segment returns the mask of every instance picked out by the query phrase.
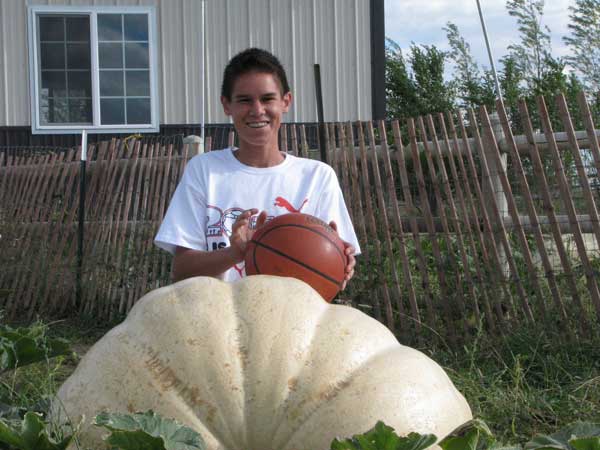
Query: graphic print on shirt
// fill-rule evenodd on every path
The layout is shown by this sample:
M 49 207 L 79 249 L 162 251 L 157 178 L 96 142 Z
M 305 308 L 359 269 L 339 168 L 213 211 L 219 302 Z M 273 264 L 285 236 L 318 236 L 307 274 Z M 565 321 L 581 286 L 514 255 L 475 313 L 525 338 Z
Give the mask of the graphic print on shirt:
M 285 208 L 288 212 L 293 213 L 300 213 L 305 204 L 309 201 L 307 197 L 298 208 L 294 208 L 290 202 L 284 198 L 280 196 L 279 196 L 274 199 L 276 200 L 275 201 L 274 206 Z
M 207 251 L 214 251 L 229 246 L 229 238 L 232 233 L 232 226 L 245 209 L 238 207 L 231 207 L 224 210 L 217 206 L 211 205 L 207 205 L 206 229 L 207 247 Z M 273 205 L 277 207 L 282 208 L 291 213 L 299 213 L 308 202 L 308 198 L 304 199 L 300 206 L 296 208 L 287 200 L 281 196 L 277 196 L 274 201 Z M 238 274 L 241 279 L 244 275 L 244 263 L 240 262 L 232 267 Z M 250 218 L 250 228 L 255 228 L 258 214 Z M 268 215 L 267 222 L 276 216 Z
M 232 233 L 232 226 L 241 213 L 245 210 L 241 208 L 229 208 L 224 211 L 219 207 L 211 205 L 207 205 L 207 225 L 206 234 L 208 251 L 214 251 L 229 246 L 229 237 Z M 244 262 L 236 264 L 232 267 L 238 274 L 241 279 L 243 276 Z
M 232 225 L 245 209 L 234 207 L 236 208 L 229 208 L 223 211 L 221 208 L 211 205 L 207 205 L 207 224 L 206 235 L 209 246 L 208 250 L 215 250 L 226 247 L 228 244 L 228 239 L 232 232 Z

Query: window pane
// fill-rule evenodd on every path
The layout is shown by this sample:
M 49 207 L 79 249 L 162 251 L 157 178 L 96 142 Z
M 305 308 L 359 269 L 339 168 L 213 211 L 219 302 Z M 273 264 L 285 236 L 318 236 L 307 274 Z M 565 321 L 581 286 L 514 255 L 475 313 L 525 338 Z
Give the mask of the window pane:
M 122 15 L 118 14 L 98 14 L 98 39 L 101 41 L 123 41 L 122 26 Z
M 68 123 L 68 114 L 67 99 L 48 99 L 47 104 L 45 102 L 41 104 L 40 113 L 40 119 L 42 124 Z
M 101 99 L 101 122 L 103 125 L 112 124 L 125 124 L 124 103 L 124 99 Z
M 41 97 L 66 97 L 66 85 L 65 72 L 61 71 L 42 71 L 41 76 Z
M 64 17 L 58 16 L 39 16 L 39 23 L 40 41 L 64 41 Z
M 150 99 L 127 99 L 127 124 L 147 124 L 151 123 L 151 112 Z
M 127 68 L 149 68 L 149 58 L 148 43 L 125 43 L 125 59 Z
M 102 97 L 107 96 L 124 96 L 123 75 L 123 71 L 100 71 L 100 94 Z
M 126 71 L 126 84 L 127 88 L 126 95 L 129 96 L 150 96 L 150 88 L 149 71 Z
M 125 40 L 130 41 L 148 41 L 148 16 L 145 14 L 126 14 L 124 17 L 124 22 Z
M 73 44 L 69 43 L 67 46 L 67 69 L 90 69 L 90 55 L 89 44 Z
M 53 43 L 51 44 L 45 43 L 40 44 L 41 60 L 41 69 L 65 69 L 65 51 L 63 43 Z
M 69 99 L 69 123 L 92 123 L 92 104 L 91 99 Z
M 90 99 L 92 95 L 91 84 L 91 71 L 68 71 L 67 73 L 68 87 L 69 97 L 90 97 Z
M 100 68 L 122 68 L 123 66 L 122 43 L 99 43 L 99 62 Z
M 67 41 L 81 41 L 88 42 L 90 36 L 89 17 L 66 17 L 66 25 Z

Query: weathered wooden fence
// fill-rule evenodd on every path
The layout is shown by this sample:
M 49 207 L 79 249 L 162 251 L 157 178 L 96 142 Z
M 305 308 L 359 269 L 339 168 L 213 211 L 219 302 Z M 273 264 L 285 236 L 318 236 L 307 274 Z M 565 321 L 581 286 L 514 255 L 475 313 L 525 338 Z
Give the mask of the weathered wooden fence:
M 520 103 L 525 135 L 514 137 L 501 104 L 494 115 L 482 110 L 431 115 L 405 121 L 327 124 L 328 160 L 338 174 L 363 249 L 356 277 L 339 299 L 367 311 L 400 335 L 434 332 L 456 342 L 482 325 L 493 333 L 506 333 L 513 327 L 540 322 L 574 336 L 592 331 L 600 318 L 600 297 L 598 288 L 600 227 L 597 210 L 600 157 L 597 134 L 583 94 L 578 105 L 587 130 L 575 131 L 563 97 L 558 97 L 563 131 L 554 131 L 543 99 L 539 98 L 537 112 L 542 124 L 542 133 L 533 129 L 525 102 Z M 126 313 L 144 293 L 170 282 L 170 255 L 152 246 L 153 237 L 187 161 L 196 153 L 195 148 L 129 140 L 114 140 L 91 147 L 88 166 L 82 296 L 75 296 L 79 150 L 7 155 L 0 166 L 0 306 L 10 318 L 31 318 L 38 313 L 52 314 L 83 313 L 107 320 Z M 319 152 L 307 143 L 305 126 L 283 126 L 280 147 L 286 152 L 316 158 Z

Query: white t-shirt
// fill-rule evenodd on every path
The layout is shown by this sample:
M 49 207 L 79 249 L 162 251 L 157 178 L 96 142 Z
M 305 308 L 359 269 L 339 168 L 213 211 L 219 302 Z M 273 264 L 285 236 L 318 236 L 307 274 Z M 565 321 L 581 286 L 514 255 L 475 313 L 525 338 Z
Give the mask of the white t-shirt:
M 266 212 L 270 218 L 291 212 L 301 212 L 316 216 L 328 223 L 332 220 L 336 222 L 341 239 L 348 242 L 355 247 L 357 255 L 360 249 L 335 172 L 331 167 L 319 161 L 296 157 L 287 153 L 285 160 L 276 166 L 265 168 L 256 168 L 245 165 L 236 159 L 231 148 L 198 155 L 191 159 L 177 188 L 155 239 L 156 245 L 172 253 L 179 246 L 196 250 L 211 251 L 229 246 L 229 238 L 232 226 L 238 216 L 245 210 L 253 208 Z M 220 277 L 226 281 L 233 281 L 245 276 L 244 263 L 240 262 Z

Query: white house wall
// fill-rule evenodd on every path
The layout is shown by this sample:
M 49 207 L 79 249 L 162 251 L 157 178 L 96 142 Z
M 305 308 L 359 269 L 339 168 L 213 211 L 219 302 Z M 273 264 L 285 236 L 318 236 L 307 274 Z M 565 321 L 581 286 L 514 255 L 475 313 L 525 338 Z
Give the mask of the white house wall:
M 317 121 L 313 64 L 320 63 L 325 120 L 363 120 L 371 118 L 371 98 L 369 0 L 206 0 L 206 43 L 207 47 L 205 89 L 207 96 L 203 101 L 201 77 L 201 18 L 202 0 L 0 0 L 0 38 L 2 42 L 2 56 L 0 60 L 0 126 L 30 125 L 27 35 L 27 5 L 155 5 L 157 10 L 158 49 L 159 63 L 158 72 L 161 124 L 191 124 L 200 122 L 202 105 L 207 123 L 220 123 L 229 121 L 222 113 L 219 98 L 222 70 L 229 58 L 242 49 L 253 46 L 269 49 L 279 57 L 286 69 L 295 99 L 286 121 Z

